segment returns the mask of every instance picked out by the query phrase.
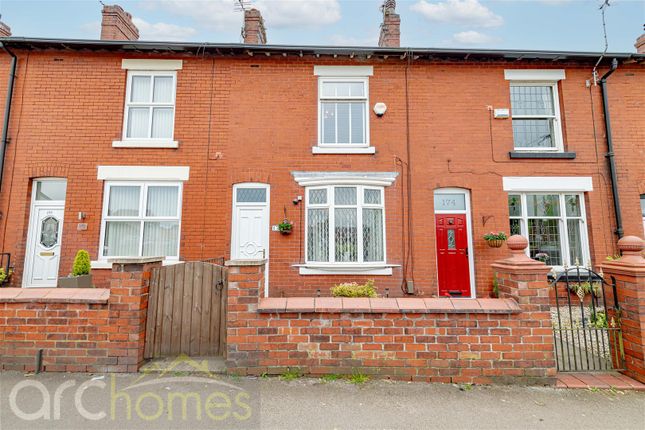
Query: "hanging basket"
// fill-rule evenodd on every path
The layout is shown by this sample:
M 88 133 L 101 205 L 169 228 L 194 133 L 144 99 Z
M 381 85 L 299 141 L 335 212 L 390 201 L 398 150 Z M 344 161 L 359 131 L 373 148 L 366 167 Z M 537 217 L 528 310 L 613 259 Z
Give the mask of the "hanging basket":
M 505 240 L 499 239 L 490 239 L 492 240 L 487 240 L 489 247 L 494 248 L 499 248 L 503 245 L 504 241 Z

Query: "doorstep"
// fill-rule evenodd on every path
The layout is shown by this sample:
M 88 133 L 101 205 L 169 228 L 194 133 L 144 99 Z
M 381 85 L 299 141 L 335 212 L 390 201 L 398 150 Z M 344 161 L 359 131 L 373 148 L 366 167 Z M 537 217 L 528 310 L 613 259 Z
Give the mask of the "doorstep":
M 645 385 L 627 376 L 617 372 L 609 372 L 607 373 L 558 373 L 556 376 L 557 380 L 556 384 L 556 388 L 585 389 L 609 389 L 611 388 L 623 390 L 630 390 L 645 391 Z

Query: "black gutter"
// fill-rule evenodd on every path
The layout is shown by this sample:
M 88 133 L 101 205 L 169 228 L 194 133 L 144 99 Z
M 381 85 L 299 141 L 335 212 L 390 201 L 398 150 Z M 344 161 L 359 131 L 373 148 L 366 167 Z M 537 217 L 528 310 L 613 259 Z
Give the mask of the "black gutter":
M 516 61 L 521 60 L 539 59 L 557 61 L 561 60 L 578 61 L 594 61 L 603 53 L 578 51 L 561 51 L 482 49 L 424 48 L 402 47 L 337 46 L 305 45 L 266 45 L 227 43 L 152 41 L 124 41 L 81 39 L 64 39 L 12 37 L 8 38 L 0 38 L 0 42 L 17 49 L 22 49 L 107 50 L 114 50 L 130 52 L 145 51 L 155 51 L 167 53 L 197 52 L 201 54 L 206 51 L 233 51 L 241 53 L 289 53 L 297 55 L 304 54 L 335 55 L 372 55 L 398 57 L 405 59 L 406 52 L 413 51 L 415 55 L 434 58 L 459 57 L 464 59 L 489 58 L 493 57 Z M 623 61 L 645 62 L 645 55 L 636 53 L 609 53 L 605 55 Z
M 610 120 L 609 105 L 607 91 L 607 80 L 618 67 L 618 62 L 615 57 L 612 61 L 610 69 L 600 78 L 600 86 L 602 95 L 604 119 L 608 151 L 606 155 L 608 162 L 611 179 L 612 192 L 614 205 L 614 209 L 616 221 L 616 228 L 615 233 L 619 238 L 623 238 L 623 226 L 618 189 L 614 151 Z
M 2 188 L 4 168 L 6 148 L 8 143 L 8 132 L 14 85 L 15 73 L 16 72 L 17 58 L 15 54 L 6 47 L 4 43 L 0 42 L 0 44 L 3 50 L 12 57 L 11 59 L 8 83 L 3 125 L 2 134 L 0 142 L 0 192 Z

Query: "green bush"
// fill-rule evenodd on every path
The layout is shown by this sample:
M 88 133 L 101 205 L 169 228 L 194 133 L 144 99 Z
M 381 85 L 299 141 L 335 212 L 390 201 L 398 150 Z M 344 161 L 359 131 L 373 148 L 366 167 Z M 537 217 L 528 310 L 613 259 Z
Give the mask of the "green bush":
M 79 250 L 76 255 L 74 261 L 73 265 L 72 276 L 76 277 L 77 276 L 88 275 L 91 269 L 90 258 L 89 253 L 85 250 Z
M 342 283 L 332 287 L 331 292 L 334 297 L 368 297 L 372 298 L 377 297 L 377 294 L 374 281 L 369 279 L 365 284 L 351 283 Z

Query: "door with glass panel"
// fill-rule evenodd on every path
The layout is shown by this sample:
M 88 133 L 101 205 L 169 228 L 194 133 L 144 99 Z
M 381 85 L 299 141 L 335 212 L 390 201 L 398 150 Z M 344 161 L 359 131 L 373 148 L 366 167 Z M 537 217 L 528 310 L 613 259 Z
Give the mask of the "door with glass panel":
M 40 179 L 33 182 L 32 197 L 23 282 L 24 287 L 56 287 L 57 283 L 62 243 L 62 235 L 66 189 L 66 179 Z
M 268 287 L 269 229 L 269 185 L 256 183 L 235 184 L 233 191 L 233 208 L 231 250 L 231 259 L 267 259 L 267 264 L 265 271 L 265 287 Z
M 469 194 L 467 190 L 453 188 L 437 189 L 434 194 L 435 227 L 436 235 L 438 292 L 440 296 L 461 297 L 469 298 L 474 296 L 474 281 L 471 228 Z

